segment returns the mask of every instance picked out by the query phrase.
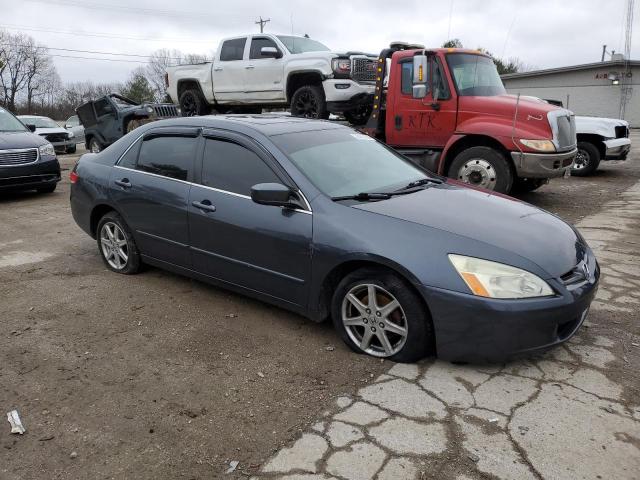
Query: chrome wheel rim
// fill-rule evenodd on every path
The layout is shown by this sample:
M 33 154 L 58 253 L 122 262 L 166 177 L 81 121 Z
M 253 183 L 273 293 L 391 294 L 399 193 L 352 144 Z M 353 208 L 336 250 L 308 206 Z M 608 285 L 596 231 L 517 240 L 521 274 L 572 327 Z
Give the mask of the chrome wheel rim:
M 109 265 L 116 270 L 121 270 L 125 268 L 127 264 L 129 256 L 128 245 L 123 231 L 115 222 L 106 222 L 102 227 L 100 233 L 100 246 L 104 257 Z
M 98 153 L 102 150 L 97 142 L 98 141 L 92 140 L 90 147 L 91 152 L 94 153 Z
M 375 357 L 390 357 L 402 350 L 406 342 L 408 334 L 408 323 L 404 312 L 398 300 L 390 293 L 378 285 L 370 284 L 360 284 L 350 289 L 343 299 L 341 310 L 342 321 L 349 338 L 364 352 Z
M 497 176 L 495 170 L 491 164 L 485 160 L 481 159 L 473 159 L 466 162 L 460 169 L 458 173 L 458 179 L 465 183 L 491 190 L 495 189 Z
M 572 168 L 575 170 L 580 170 L 588 166 L 590 161 L 590 157 L 588 153 L 584 150 L 579 149 L 577 153 Z

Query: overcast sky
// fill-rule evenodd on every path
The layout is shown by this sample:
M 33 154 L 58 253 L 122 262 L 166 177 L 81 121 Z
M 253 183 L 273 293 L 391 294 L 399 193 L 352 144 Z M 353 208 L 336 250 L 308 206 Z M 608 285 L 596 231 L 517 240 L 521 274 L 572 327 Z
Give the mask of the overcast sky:
M 254 21 L 261 15 L 272 20 L 266 26 L 265 32 L 307 34 L 337 51 L 358 50 L 377 53 L 391 41 L 400 40 L 439 46 L 448 38 L 458 37 L 467 48 L 483 47 L 499 57 L 517 57 L 525 64 L 539 68 L 561 66 L 599 61 L 603 43 L 610 50 L 622 51 L 624 47 L 624 18 L 627 0 L 406 0 L 402 2 L 374 0 L 270 0 L 195 0 L 185 1 L 155 0 L 0 0 L 0 27 L 13 32 L 22 31 L 51 48 L 109 52 L 134 55 L 146 55 L 158 48 L 176 48 L 186 52 L 211 54 L 222 37 L 260 31 Z M 120 57 L 51 49 L 50 54 L 60 55 L 126 59 L 130 62 L 78 59 L 54 57 L 62 81 L 123 81 L 138 64 L 130 61 L 145 60 L 141 57 Z M 634 40 L 632 44 L 632 58 L 640 58 L 640 2 L 636 2 Z

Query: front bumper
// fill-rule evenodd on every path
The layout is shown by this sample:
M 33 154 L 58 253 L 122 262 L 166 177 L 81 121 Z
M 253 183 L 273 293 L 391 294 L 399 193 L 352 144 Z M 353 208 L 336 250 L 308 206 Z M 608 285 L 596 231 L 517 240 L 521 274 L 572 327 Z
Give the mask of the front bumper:
M 551 178 L 563 176 L 573 163 L 577 153 L 577 148 L 568 152 L 544 154 L 540 153 L 510 152 L 516 169 L 517 176 L 521 178 Z
M 49 160 L 40 159 L 34 163 L 22 166 L 18 165 L 9 167 L 0 167 L 0 190 L 23 190 L 34 189 L 50 185 L 59 182 L 61 178 L 59 162 L 55 157 Z
M 350 79 L 328 79 L 323 82 L 325 97 L 329 111 L 333 113 L 340 113 L 366 103 L 372 103 L 375 86 L 373 83 L 359 83 Z
M 618 138 L 604 141 L 605 149 L 605 160 L 625 160 L 631 148 L 631 142 L 630 138 Z
M 593 272 L 588 280 L 573 289 L 566 288 L 558 281 L 548 281 L 559 294 L 552 297 L 514 300 L 498 300 L 424 286 L 420 287 L 432 316 L 438 357 L 450 361 L 495 362 L 546 350 L 566 341 L 575 334 L 584 321 L 597 291 L 600 271 L 592 255 L 590 263 Z
M 54 148 L 55 151 L 60 152 L 65 152 L 68 147 L 75 146 L 77 141 L 75 137 L 64 141 L 54 142 L 50 142 Z

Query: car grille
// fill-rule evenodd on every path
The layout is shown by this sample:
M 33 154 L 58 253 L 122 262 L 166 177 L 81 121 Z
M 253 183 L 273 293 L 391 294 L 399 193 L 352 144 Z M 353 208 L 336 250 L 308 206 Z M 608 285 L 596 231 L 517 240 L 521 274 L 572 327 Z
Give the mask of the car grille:
M 352 79 L 356 81 L 367 82 L 375 82 L 376 78 L 376 64 L 374 60 L 368 58 L 358 57 L 351 57 L 351 75 Z
M 5 166 L 19 165 L 32 163 L 36 161 L 38 157 L 38 149 L 25 149 L 23 150 L 0 150 L 0 166 L 4 165 Z
M 560 277 L 560 279 L 565 286 L 569 288 L 579 285 L 598 277 L 599 275 L 599 266 L 596 261 L 595 267 L 595 271 L 591 271 L 585 267 L 587 264 L 585 259 L 579 263 L 571 270 Z
M 42 135 L 46 140 L 52 143 L 63 142 L 67 140 L 68 138 L 68 133 L 51 133 L 53 134 L 48 134 Z
M 557 117 L 556 117 L 558 132 L 557 142 L 558 142 L 558 150 L 565 150 L 572 149 L 576 144 L 576 135 L 575 120 L 573 116 L 567 115 L 562 115 Z
M 629 129 L 627 126 L 621 125 L 623 126 L 616 126 L 615 129 L 616 138 L 628 138 L 629 136 Z
M 178 115 L 177 107 L 175 105 L 167 104 L 157 105 L 153 106 L 154 112 L 157 117 L 177 117 Z

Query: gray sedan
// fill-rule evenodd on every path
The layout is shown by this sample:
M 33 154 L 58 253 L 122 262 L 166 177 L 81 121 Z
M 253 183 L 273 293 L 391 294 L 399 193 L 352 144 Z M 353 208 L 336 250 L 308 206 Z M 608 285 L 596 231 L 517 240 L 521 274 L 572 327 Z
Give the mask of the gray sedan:
M 330 317 L 343 340 L 355 351 L 399 361 L 415 361 L 429 354 L 452 360 L 494 360 L 551 347 L 569 339 L 584 321 L 598 285 L 599 268 L 593 253 L 579 233 L 560 219 L 535 207 L 482 189 L 472 189 L 428 173 L 377 141 L 350 128 L 326 122 L 266 115 L 197 117 L 156 122 L 136 129 L 102 152 L 84 155 L 71 173 L 71 208 L 77 224 L 95 239 L 105 265 L 116 273 L 133 274 L 145 263 L 196 278 L 287 308 L 320 322 Z

